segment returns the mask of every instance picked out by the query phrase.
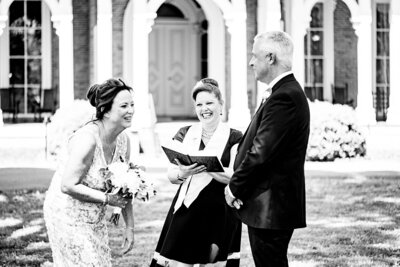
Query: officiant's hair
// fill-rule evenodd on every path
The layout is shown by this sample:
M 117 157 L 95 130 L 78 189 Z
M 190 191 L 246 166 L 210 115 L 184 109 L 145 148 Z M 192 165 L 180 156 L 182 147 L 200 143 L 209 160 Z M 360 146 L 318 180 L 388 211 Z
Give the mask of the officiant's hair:
M 217 81 L 215 79 L 209 78 L 204 78 L 202 79 L 196 83 L 192 91 L 192 98 L 195 102 L 198 94 L 198 93 L 203 92 L 213 93 L 216 97 L 222 106 L 223 102 L 222 95 L 220 89 L 219 91 L 219 86 Z
M 133 91 L 132 87 L 127 85 L 120 79 L 111 78 L 100 84 L 94 84 L 89 88 L 87 93 L 87 97 L 90 102 L 90 104 L 96 108 L 96 118 L 99 120 L 103 119 L 105 113 L 111 110 L 112 105 L 114 99 L 119 92 L 124 90 Z

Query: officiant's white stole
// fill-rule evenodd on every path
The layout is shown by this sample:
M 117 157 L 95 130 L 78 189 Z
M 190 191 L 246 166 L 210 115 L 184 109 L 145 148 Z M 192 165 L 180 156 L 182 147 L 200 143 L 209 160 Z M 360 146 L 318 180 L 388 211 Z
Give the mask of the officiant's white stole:
M 174 207 L 174 212 L 176 212 L 183 203 L 188 209 L 190 206 L 198 196 L 203 189 L 214 179 L 206 172 L 197 174 L 190 177 L 182 184 L 179 195 Z M 224 149 L 228 141 L 230 133 L 230 129 L 227 124 L 220 122 L 218 125 L 216 130 L 203 150 L 204 154 L 211 155 L 216 155 L 221 160 Z M 200 146 L 202 134 L 202 126 L 200 122 L 191 126 L 185 136 L 183 144 L 189 154 L 198 154 Z

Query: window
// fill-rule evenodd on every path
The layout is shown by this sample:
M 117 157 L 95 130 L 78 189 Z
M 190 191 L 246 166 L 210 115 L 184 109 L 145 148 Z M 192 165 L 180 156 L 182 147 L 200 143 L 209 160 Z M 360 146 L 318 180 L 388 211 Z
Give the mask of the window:
M 324 43 L 323 7 L 323 3 L 316 3 L 312 9 L 311 14 L 311 19 L 310 26 L 307 30 L 304 41 L 305 67 L 305 91 L 308 98 L 312 101 L 316 99 L 323 100 L 323 63 L 324 53 L 323 49 Z
M 390 66 L 389 62 L 390 55 L 389 38 L 390 32 L 389 17 L 390 7 L 389 3 L 376 3 L 375 20 L 375 40 L 376 38 L 375 47 L 375 80 L 374 103 L 374 107 L 376 111 L 376 121 L 386 121 L 387 110 L 389 106 L 390 84 Z
M 166 3 L 164 5 L 163 3 L 157 11 L 157 17 L 172 18 L 180 18 L 184 19 L 185 18 L 183 13 L 178 8 L 173 5 Z
M 39 93 L 42 80 L 42 30 L 41 26 L 42 18 L 42 5 L 41 1 L 29 0 L 16 0 L 10 5 L 9 12 L 9 84 L 12 89 L 16 100 L 19 104 L 18 109 L 20 113 L 29 113 L 33 112 L 40 99 Z

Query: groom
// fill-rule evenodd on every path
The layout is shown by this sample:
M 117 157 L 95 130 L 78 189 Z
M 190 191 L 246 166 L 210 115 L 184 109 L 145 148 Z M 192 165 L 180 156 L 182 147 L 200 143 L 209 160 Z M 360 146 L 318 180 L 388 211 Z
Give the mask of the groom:
M 237 208 L 239 217 L 247 225 L 251 248 L 256 267 L 273 267 L 288 266 L 287 249 L 292 235 L 295 228 L 301 228 L 306 226 L 305 209 L 305 184 L 304 169 L 305 157 L 309 134 L 310 113 L 306 97 L 300 85 L 296 80 L 291 70 L 292 65 L 293 45 L 291 38 L 285 33 L 280 31 L 261 33 L 254 38 L 253 55 L 249 65 L 253 68 L 256 79 L 268 85 L 272 92 L 269 98 L 264 100 L 252 119 L 239 145 L 234 165 L 234 173 L 229 184 L 225 189 L 225 195 L 228 205 Z

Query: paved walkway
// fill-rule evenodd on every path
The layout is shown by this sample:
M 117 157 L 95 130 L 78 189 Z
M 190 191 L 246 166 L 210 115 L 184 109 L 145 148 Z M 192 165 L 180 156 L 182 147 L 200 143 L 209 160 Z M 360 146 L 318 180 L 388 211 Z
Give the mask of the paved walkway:
M 55 164 L 45 152 L 46 144 L 46 128 L 44 124 L 38 123 L 22 123 L 20 124 L 6 124 L 0 128 L 0 190 L 10 188 L 19 188 L 48 186 Z M 308 175 L 335 175 L 345 173 L 351 174 L 374 173 L 381 175 L 400 175 L 400 127 L 385 127 L 380 125 L 364 129 L 367 139 L 367 148 L 368 154 L 366 158 L 346 159 L 335 160 L 334 162 L 306 162 L 305 168 Z M 189 122 L 169 122 L 167 123 L 158 123 L 153 130 L 143 133 L 140 137 L 143 141 L 143 145 L 148 147 L 155 143 L 161 143 L 166 140 L 171 138 L 176 131 L 181 127 Z M 168 164 L 166 157 L 159 151 L 152 151 L 151 155 L 136 154 L 136 162 L 142 165 L 146 166 L 148 172 L 154 174 L 159 177 L 165 177 L 160 174 L 166 171 Z M 138 139 L 138 134 L 133 136 Z M 12 181 L 9 177 L 13 177 Z

